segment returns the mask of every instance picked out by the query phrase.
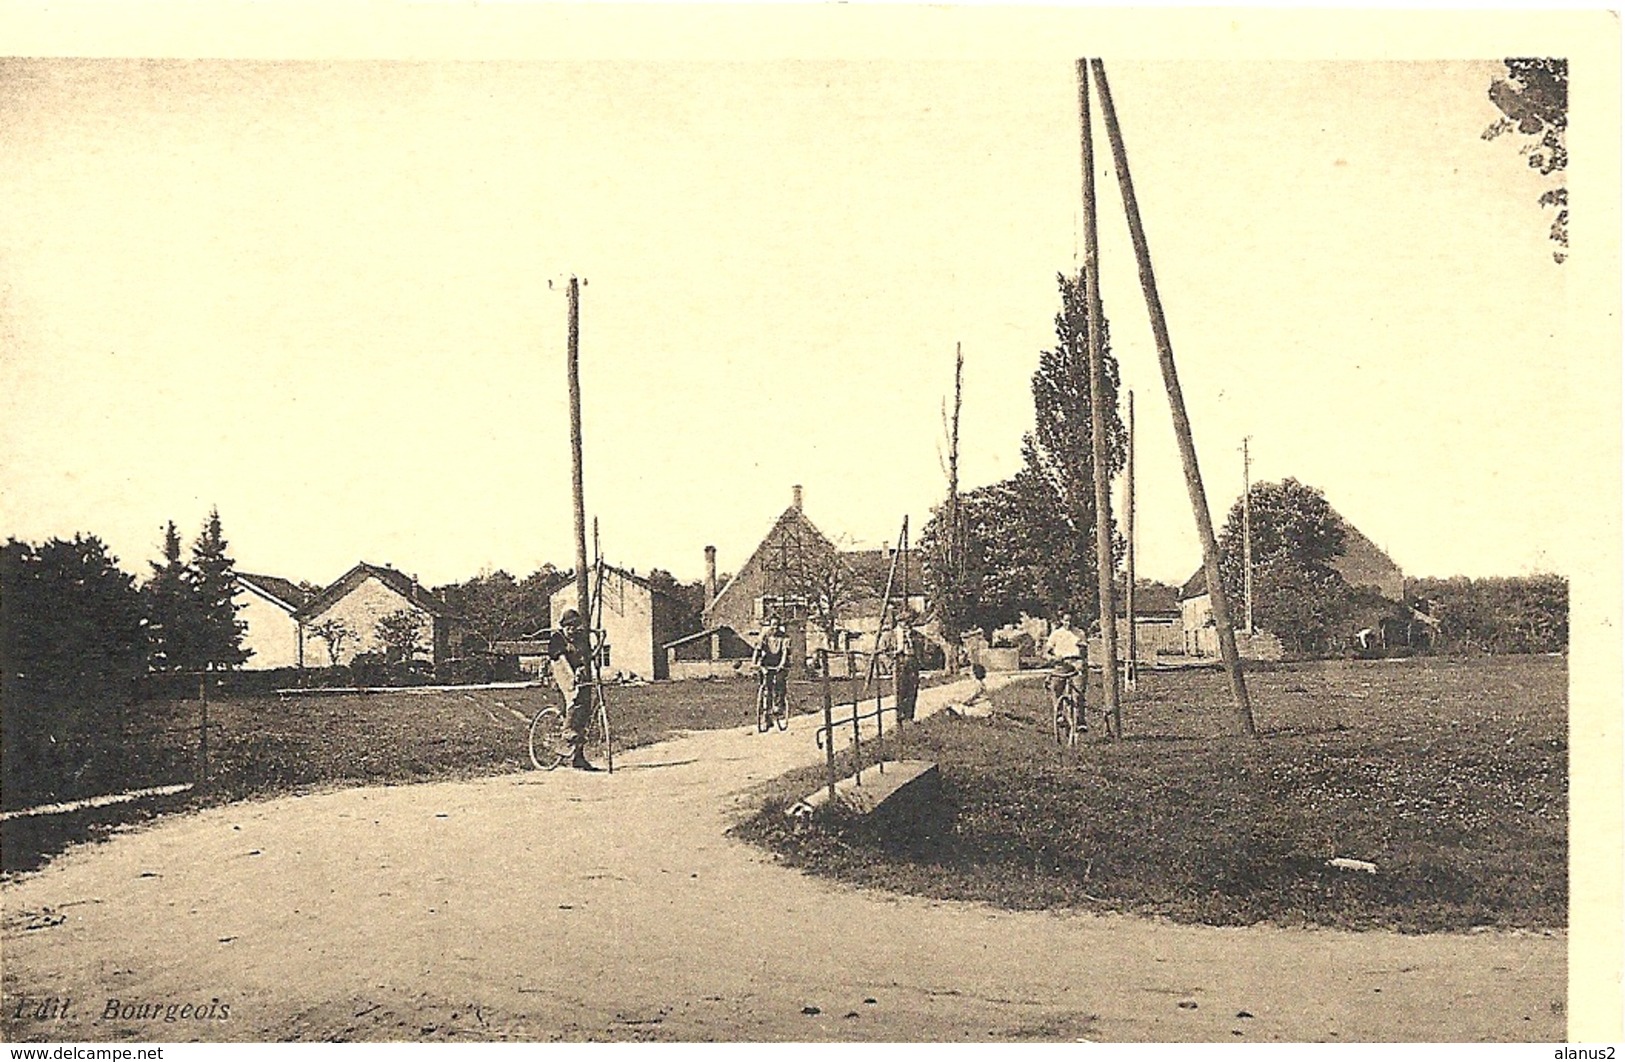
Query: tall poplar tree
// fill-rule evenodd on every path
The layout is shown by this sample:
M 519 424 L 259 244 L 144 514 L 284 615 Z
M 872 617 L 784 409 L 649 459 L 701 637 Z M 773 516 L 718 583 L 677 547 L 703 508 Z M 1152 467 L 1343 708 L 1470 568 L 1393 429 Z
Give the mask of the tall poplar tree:
M 1091 390 L 1087 342 L 1088 308 L 1082 276 L 1057 276 L 1063 306 L 1055 317 L 1056 347 L 1041 352 L 1039 365 L 1031 380 L 1035 417 L 1034 429 L 1023 438 L 1022 453 L 1033 491 L 1028 491 L 1032 542 L 1049 559 L 1040 572 L 1040 593 L 1053 611 L 1068 610 L 1084 621 L 1098 616 L 1097 569 L 1094 559 L 1096 528 L 1093 477 Z M 1122 471 L 1126 455 L 1126 429 L 1118 413 L 1119 367 L 1111 352 L 1108 325 L 1102 320 L 1104 406 L 1109 412 L 1106 435 L 1110 476 Z

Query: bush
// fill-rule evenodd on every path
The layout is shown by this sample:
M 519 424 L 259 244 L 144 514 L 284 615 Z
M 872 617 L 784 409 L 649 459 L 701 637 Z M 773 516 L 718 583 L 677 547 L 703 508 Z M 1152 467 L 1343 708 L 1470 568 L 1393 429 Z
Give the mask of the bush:
M 133 578 L 119 569 L 104 545 L 94 536 L 76 535 L 72 541 L 53 539 L 37 547 L 11 538 L 0 551 L 0 695 L 5 707 L 0 714 L 0 786 L 7 809 L 118 790 L 143 757 L 143 748 L 125 738 L 125 719 L 145 653 L 140 602 Z

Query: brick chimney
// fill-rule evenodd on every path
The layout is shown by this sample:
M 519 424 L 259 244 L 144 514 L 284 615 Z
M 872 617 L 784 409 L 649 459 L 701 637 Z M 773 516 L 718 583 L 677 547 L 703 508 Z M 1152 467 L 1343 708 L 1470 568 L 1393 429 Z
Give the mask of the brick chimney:
M 716 546 L 708 545 L 704 549 L 705 559 L 705 579 L 704 586 L 706 603 L 708 604 L 715 599 L 718 591 L 716 561 Z
M 801 485 L 797 484 L 792 486 L 792 505 L 795 510 L 800 511 L 803 509 L 803 489 Z

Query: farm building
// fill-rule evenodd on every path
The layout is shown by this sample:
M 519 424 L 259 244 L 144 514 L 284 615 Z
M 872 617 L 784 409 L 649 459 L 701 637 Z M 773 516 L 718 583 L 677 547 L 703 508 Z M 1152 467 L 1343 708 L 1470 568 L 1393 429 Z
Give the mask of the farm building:
M 250 654 L 243 667 L 249 671 L 302 666 L 302 632 L 296 614 L 308 596 L 297 584 L 282 578 L 238 572 L 233 597 L 238 620 L 245 624 L 241 644 Z
M 605 657 L 599 664 L 607 673 L 658 679 L 667 678 L 666 644 L 681 634 L 682 605 L 671 595 L 633 572 L 605 565 L 602 588 L 602 615 L 595 620 L 605 632 Z M 554 591 L 550 599 L 550 616 L 555 627 L 564 612 L 577 608 L 577 586 L 572 581 Z
M 663 646 L 667 661 L 667 678 L 682 679 L 726 676 L 738 670 L 752 655 L 754 647 L 731 628 L 725 626 L 700 631 L 667 643 Z
M 804 514 L 802 487 L 794 486 L 791 505 L 780 514 L 756 548 L 726 584 L 715 591 L 715 550 L 707 547 L 707 602 L 702 613 L 702 626 L 706 632 L 729 631 L 734 639 L 755 637 L 765 617 L 776 615 L 786 619 L 795 659 L 805 659 L 809 649 L 820 647 L 824 636 L 808 618 L 813 581 L 835 591 L 842 604 L 836 609 L 841 643 L 831 649 L 871 648 L 880 623 L 888 574 L 893 570 L 894 549 L 841 551 Z M 923 572 L 918 554 L 912 551 L 897 566 L 891 595 L 894 605 L 906 602 L 920 613 L 925 607 Z M 684 646 L 684 652 L 699 653 L 701 648 Z M 719 647 L 732 643 L 724 638 L 717 641 Z M 809 578 L 809 573 L 820 573 L 824 579 Z
M 1141 664 L 1155 664 L 1159 656 L 1179 656 L 1185 654 L 1185 640 L 1178 590 L 1159 584 L 1148 587 L 1139 585 L 1137 580 L 1135 608 L 1135 656 Z M 1128 623 L 1126 599 L 1119 590 L 1116 603 L 1118 610 L 1116 637 L 1119 660 L 1126 657 L 1128 645 Z M 1105 656 L 1098 632 L 1088 642 L 1088 659 L 1097 665 Z
M 1392 559 L 1341 516 L 1337 516 L 1344 530 L 1344 553 L 1332 559 L 1330 565 L 1351 587 L 1372 592 L 1392 602 L 1404 602 L 1405 579 L 1402 571 Z M 1217 633 L 1204 569 L 1199 568 L 1181 588 L 1180 601 L 1185 653 L 1191 656 L 1218 656 Z M 1243 658 L 1278 659 L 1281 653 L 1280 640 L 1268 632 L 1256 631 L 1250 639 L 1238 629 L 1238 649 Z M 1237 613 L 1241 603 L 1231 602 L 1232 613 Z M 1232 616 L 1237 623 L 1242 622 L 1240 614 Z
M 379 631 L 380 622 L 393 613 L 406 610 L 418 616 L 420 627 L 414 657 L 438 666 L 452 655 L 462 637 L 456 619 L 444 602 L 419 585 L 417 579 L 388 566 L 378 566 L 361 562 L 315 596 L 296 612 L 305 645 L 303 666 L 312 667 L 351 663 L 360 652 L 383 652 L 385 647 Z M 323 639 L 321 629 L 331 622 L 349 633 L 343 640 Z

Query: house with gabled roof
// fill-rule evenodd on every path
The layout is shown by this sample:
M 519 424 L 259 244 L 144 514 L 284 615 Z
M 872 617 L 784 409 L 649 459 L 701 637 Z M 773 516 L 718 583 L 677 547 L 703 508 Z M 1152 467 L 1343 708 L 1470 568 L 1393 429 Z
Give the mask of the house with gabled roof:
M 661 680 L 669 676 L 665 644 L 687 633 L 681 628 L 683 604 L 669 592 L 630 570 L 604 564 L 601 583 L 596 570 L 589 575 L 589 590 L 601 600 L 601 613 L 591 618 L 593 625 L 604 632 L 604 643 L 599 665 L 605 674 Z M 577 609 L 578 587 L 573 580 L 559 586 L 550 596 L 550 615 L 555 628 L 564 612 Z
M 241 644 L 250 654 L 242 666 L 247 670 L 263 670 L 302 666 L 302 633 L 296 614 L 307 598 L 307 593 L 291 580 L 239 571 L 235 573 L 234 603 L 237 608 L 237 618 L 244 626 Z
M 452 656 L 461 637 L 456 616 L 443 600 L 421 586 L 416 578 L 386 565 L 374 565 L 362 561 L 299 608 L 295 615 L 303 633 L 305 666 L 349 665 L 359 653 L 381 653 L 386 649 L 378 627 L 385 617 L 404 609 L 416 614 L 421 622 L 414 657 L 438 665 Z M 320 629 L 330 622 L 341 625 L 350 635 L 341 642 L 329 642 L 320 636 Z
M 1351 588 L 1373 592 L 1389 601 L 1400 603 L 1405 601 L 1406 578 L 1398 565 L 1366 536 L 1334 510 L 1332 514 L 1344 531 L 1343 552 L 1330 560 L 1329 565 Z M 1185 654 L 1192 656 L 1218 656 L 1218 643 L 1205 572 L 1200 566 L 1180 589 L 1180 600 Z M 1281 654 L 1280 640 L 1268 632 L 1260 631 L 1244 642 L 1238 639 L 1238 650 L 1243 657 L 1278 658 Z M 1230 600 L 1232 619 L 1239 626 L 1245 622 L 1240 614 L 1241 602 Z
M 718 646 L 735 645 L 758 634 L 765 618 L 776 616 L 786 621 L 794 659 L 805 659 L 810 643 L 821 644 L 822 636 L 808 620 L 809 608 L 797 572 L 835 564 L 844 602 L 837 612 L 844 644 L 831 647 L 842 651 L 876 635 L 881 621 L 888 577 L 892 572 L 896 548 L 842 551 L 805 515 L 802 487 L 793 486 L 791 504 L 779 515 L 755 549 L 724 586 L 715 590 L 715 551 L 708 547 L 706 556 L 708 600 L 702 612 L 702 630 L 714 636 L 708 644 Z M 917 551 L 909 551 L 896 565 L 890 594 L 894 607 L 905 602 L 922 614 L 926 605 L 923 567 Z

